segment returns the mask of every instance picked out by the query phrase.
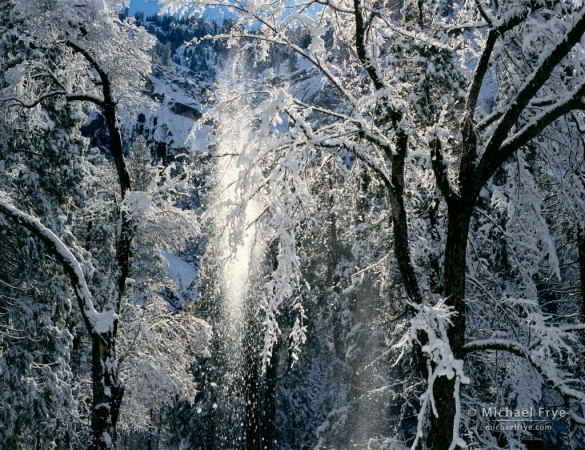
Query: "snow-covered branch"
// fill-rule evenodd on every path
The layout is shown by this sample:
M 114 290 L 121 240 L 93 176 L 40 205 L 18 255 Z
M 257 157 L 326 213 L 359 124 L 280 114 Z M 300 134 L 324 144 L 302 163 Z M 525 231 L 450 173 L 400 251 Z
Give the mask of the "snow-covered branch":
M 10 105 L 19 105 L 25 108 L 33 108 L 41 103 L 45 100 L 59 96 L 63 96 L 67 93 L 63 91 L 51 91 L 43 94 L 34 100 L 30 101 L 26 101 L 20 98 L 16 97 L 10 97 L 0 98 L 0 104 L 2 103 Z
M 0 198 L 0 212 L 14 220 L 17 223 L 30 231 L 42 241 L 50 252 L 59 260 L 65 271 L 71 279 L 72 283 L 78 302 L 80 310 L 89 332 L 92 333 L 96 331 L 103 332 L 104 324 L 101 319 L 102 315 L 107 316 L 107 313 L 100 314 L 95 310 L 90 292 L 88 287 L 80 264 L 76 258 L 62 241 L 51 230 L 46 227 L 36 218 L 16 208 L 3 194 Z
M 490 151 L 490 160 L 486 156 L 488 149 L 481 159 L 476 171 L 476 182 L 482 185 L 490 178 L 494 170 L 502 164 L 515 152 L 520 148 L 528 143 L 537 136 L 548 126 L 561 117 L 575 110 L 581 109 L 585 109 L 585 104 L 582 99 L 585 94 L 585 83 L 582 83 L 580 87 L 576 89 L 565 98 L 544 109 L 538 116 L 532 119 L 511 137 L 501 143 L 501 146 L 497 152 Z
M 551 370 L 551 361 L 542 361 L 535 350 L 530 350 L 518 343 L 510 340 L 502 339 L 487 339 L 485 340 L 478 340 L 472 341 L 464 345 L 463 350 L 466 354 L 481 351 L 499 350 L 508 352 L 525 359 L 532 365 L 543 378 L 547 382 L 560 394 L 566 399 L 571 399 L 576 400 L 585 406 L 585 393 L 582 392 L 568 385 L 566 380 L 557 373 Z
M 473 117 L 478 97 L 485 77 L 488 70 L 491 57 L 495 44 L 499 35 L 496 31 L 490 30 L 484 45 L 483 51 L 476 67 L 471 85 L 468 91 L 468 95 L 466 101 L 464 114 L 468 114 L 472 119 Z
M 500 148 L 506 139 L 510 131 L 515 125 L 529 103 L 537 94 L 542 86 L 548 81 L 552 73 L 564 59 L 581 40 L 585 31 L 585 7 L 582 7 L 580 12 L 576 14 L 572 26 L 559 41 L 556 45 L 550 47 L 541 59 L 538 65 L 527 78 L 516 94 L 508 102 L 496 127 L 493 132 L 480 161 L 477 168 L 477 176 L 476 191 L 479 192 L 478 187 L 482 186 L 486 180 L 490 178 L 494 171 L 506 158 L 502 160 Z M 566 107 L 570 104 L 563 102 Z M 555 111 L 563 111 L 558 109 Z
M 16 97 L 0 98 L 0 103 L 12 104 L 13 105 L 18 105 L 25 108 L 34 108 L 44 101 L 58 96 L 62 96 L 69 101 L 84 101 L 92 103 L 103 108 L 103 100 L 88 94 L 82 94 L 68 93 L 64 91 L 51 91 L 40 96 L 35 100 L 28 102 Z
M 77 43 L 70 39 L 66 40 L 66 45 L 76 52 L 80 54 L 90 63 L 93 68 L 98 74 L 101 81 L 101 85 L 104 96 L 104 102 L 111 102 L 111 82 L 110 78 L 102 66 L 93 56 L 89 51 Z

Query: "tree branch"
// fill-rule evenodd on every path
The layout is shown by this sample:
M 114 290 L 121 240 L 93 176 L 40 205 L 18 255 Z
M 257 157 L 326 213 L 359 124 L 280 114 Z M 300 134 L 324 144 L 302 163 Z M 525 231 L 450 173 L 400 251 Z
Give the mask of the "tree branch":
M 340 142 L 331 143 L 327 142 L 318 142 L 314 144 L 323 148 L 334 149 L 343 148 L 353 154 L 356 158 L 364 163 L 368 167 L 377 174 L 387 190 L 392 190 L 394 188 L 390 179 L 389 175 L 384 172 L 384 170 L 360 152 L 358 146 L 351 146 L 345 141 Z
M 533 366 L 546 382 L 550 383 L 555 390 L 564 398 L 568 398 L 576 400 L 581 404 L 585 404 L 585 394 L 575 389 L 568 385 L 553 374 L 549 373 L 549 370 L 538 363 L 528 350 L 518 343 L 506 340 L 496 339 L 491 340 L 483 340 L 473 341 L 463 346 L 462 350 L 464 354 L 480 351 L 498 350 L 508 352 L 525 359 Z
M 64 96 L 67 101 L 85 101 L 90 102 L 98 106 L 103 107 L 103 101 L 100 99 L 91 95 L 85 94 L 71 94 L 64 91 L 53 91 L 41 95 L 38 98 L 31 102 L 26 102 L 21 99 L 16 97 L 0 98 L 0 103 L 7 103 L 14 102 L 13 106 L 17 104 L 25 108 L 33 108 L 41 103 L 45 100 L 58 96 Z
M 357 101 L 347 90 L 343 88 L 342 83 L 314 56 L 305 51 L 297 45 L 284 38 L 279 39 L 258 34 L 246 33 L 239 33 L 241 34 L 223 35 L 217 35 L 212 38 L 215 39 L 223 39 L 237 37 L 269 42 L 274 44 L 286 46 L 288 47 L 308 61 L 331 82 L 344 98 L 351 104 L 354 109 L 357 109 Z M 274 27 L 267 23 L 265 19 L 255 15 L 256 19 L 275 33 L 277 33 L 277 31 Z M 245 8 L 235 8 L 249 13 Z
M 436 136 L 431 140 L 429 142 L 429 146 L 431 150 L 431 162 L 432 168 L 438 188 L 445 199 L 449 206 L 454 200 L 458 199 L 459 195 L 450 183 L 448 175 L 447 168 L 442 152 L 440 139 Z
M 30 231 L 42 241 L 46 247 L 58 260 L 71 279 L 82 317 L 90 334 L 95 332 L 96 324 L 98 323 L 99 315 L 93 305 L 92 298 L 87 285 L 81 266 L 75 257 L 67 247 L 51 230 L 47 228 L 36 218 L 31 216 L 15 207 L 8 201 L 4 198 L 0 198 L 0 212 L 10 218 L 23 227 Z
M 88 94 L 77 94 L 71 93 L 73 94 L 65 94 L 65 98 L 69 101 L 83 101 L 92 103 L 102 108 L 104 107 L 104 103 L 103 100 Z
M 89 51 L 70 39 L 66 39 L 66 45 L 76 52 L 82 55 L 98 74 L 101 81 L 101 89 L 103 97 L 101 105 L 110 137 L 110 151 L 117 171 L 122 201 L 125 195 L 131 188 L 130 178 L 124 156 L 122 139 L 119 127 L 115 101 L 113 100 L 111 82 L 109 75 L 102 67 Z M 134 233 L 134 226 L 128 214 L 122 209 L 120 216 L 119 234 L 116 243 L 116 268 L 113 272 L 111 283 L 112 291 L 108 299 L 107 308 L 117 314 L 120 310 L 122 296 L 129 271 L 130 261 L 130 249 Z M 117 320 L 113 320 L 114 334 L 116 333 Z
M 532 10 L 531 8 L 524 9 L 518 14 L 509 18 L 505 21 L 498 23 L 496 19 L 487 12 L 479 0 L 475 0 L 475 3 L 481 16 L 490 25 L 484 49 L 477 65 L 467 99 L 464 111 L 465 111 L 473 122 L 474 112 L 481 87 L 487 71 L 489 67 L 489 63 L 497 38 L 521 23 L 526 19 Z
M 372 58 L 368 55 L 365 42 L 366 30 L 360 4 L 360 0 L 353 0 L 354 7 L 355 29 L 355 45 L 358 58 L 360 62 L 366 71 L 373 84 L 376 91 L 382 91 L 385 87 L 382 77 L 379 74 L 377 69 L 372 62 Z M 399 123 L 402 118 L 402 114 L 393 105 L 389 103 L 385 95 L 384 98 L 384 108 L 389 115 L 394 128 L 397 128 Z
M 33 108 L 45 100 L 51 98 L 62 95 L 62 96 L 66 96 L 66 92 L 62 91 L 53 91 L 43 94 L 32 102 L 27 102 L 17 97 L 0 98 L 0 102 L 1 104 L 13 102 L 14 103 L 12 106 L 16 106 L 14 104 L 17 104 L 25 108 Z
M 564 101 L 560 102 L 541 113 L 539 117 L 533 119 L 519 131 L 507 140 L 503 142 L 498 152 L 492 151 L 490 158 L 483 156 L 475 172 L 474 180 L 476 193 L 482 187 L 493 174 L 496 169 L 502 164 L 517 150 L 528 143 L 549 125 L 564 115 L 576 109 L 585 109 L 585 105 L 581 99 L 585 92 L 585 83 L 582 84 L 571 97 Z
M 355 18 L 355 40 L 356 52 L 361 64 L 364 67 L 374 86 L 377 91 L 384 89 L 384 84 L 372 62 L 372 59 L 367 54 L 365 43 L 365 34 L 366 32 L 360 4 L 360 0 L 353 0 L 354 9 L 353 13 Z
M 503 114 L 487 145 L 477 169 L 479 176 L 475 177 L 472 195 L 477 195 L 482 186 L 502 162 L 500 148 L 508 134 L 528 105 L 548 79 L 553 71 L 581 39 L 585 31 L 585 7 L 577 16 L 573 26 L 555 47 L 551 48 L 540 64 L 528 78 L 524 85 L 519 91 L 508 103 L 507 108 Z M 510 21 L 507 26 L 514 22 Z M 479 179 L 483 180 L 480 184 Z
M 474 112 L 481 87 L 489 66 L 489 62 L 496 42 L 499 35 L 500 34 L 496 31 L 490 28 L 482 54 L 478 62 L 468 94 L 464 110 L 464 114 L 467 113 L 473 121 Z
M 481 4 L 480 0 L 474 0 L 474 1 L 479 12 L 483 19 L 487 22 L 490 27 L 492 27 L 495 21 L 495 18 L 494 18 L 486 11 L 485 10 Z
M 112 100 L 111 95 L 111 87 L 109 78 L 107 74 L 101 67 L 92 55 L 88 51 L 71 40 L 67 39 L 65 43 L 66 45 L 76 52 L 80 54 L 91 64 L 98 74 L 100 78 L 102 84 L 102 88 L 104 92 L 104 102 L 107 103 Z

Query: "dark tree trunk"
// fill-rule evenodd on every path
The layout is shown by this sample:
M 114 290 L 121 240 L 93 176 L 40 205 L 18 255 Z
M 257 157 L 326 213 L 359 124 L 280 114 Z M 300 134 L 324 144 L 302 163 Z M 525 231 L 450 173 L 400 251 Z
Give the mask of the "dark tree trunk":
M 93 407 L 91 420 L 93 439 L 92 445 L 96 448 L 113 448 L 116 437 L 116 427 L 124 391 L 123 383 L 119 376 L 115 351 L 115 345 L 117 333 L 117 320 L 115 320 L 111 332 L 107 334 L 93 335 L 92 369 L 93 375 Z M 118 177 L 122 201 L 127 191 L 131 189 L 130 179 L 123 153 L 123 144 L 117 116 L 116 103 L 113 99 L 110 82 L 108 75 L 99 69 L 92 59 L 87 58 L 97 69 L 101 79 L 104 98 L 102 106 L 110 139 L 110 149 Z M 120 229 L 116 244 L 116 269 L 112 282 L 114 286 L 114 297 L 106 307 L 114 309 L 119 314 L 126 281 L 129 272 L 130 262 L 130 250 L 134 232 L 134 227 L 126 212 L 120 210 Z M 104 442 L 105 430 L 109 433 L 112 443 Z
M 328 286 L 332 287 L 332 292 L 339 294 L 341 291 L 339 276 L 335 272 L 340 261 L 340 257 L 337 220 L 334 210 L 335 205 L 333 195 L 329 194 L 327 197 L 327 205 L 329 209 L 328 244 L 328 272 L 326 282 Z M 345 350 L 343 342 L 343 328 L 339 326 L 335 326 L 333 333 L 333 348 L 338 359 L 341 361 L 345 361 Z M 330 193 L 333 188 L 333 182 L 332 177 L 329 177 L 328 182 Z M 273 263 L 273 270 L 277 270 L 278 264 Z
M 473 203 L 460 200 L 449 205 L 447 233 L 445 249 L 444 290 L 447 305 L 452 307 L 457 314 L 451 318 L 452 324 L 446 333 L 455 359 L 461 359 L 463 355 L 462 349 L 465 342 L 466 318 L 465 311 L 466 251 Z M 429 444 L 434 449 L 439 450 L 448 449 L 451 445 L 456 412 L 455 391 L 455 378 L 439 377 L 434 384 L 433 395 L 437 406 L 438 418 L 431 414 L 431 427 L 429 435 Z
M 462 202 L 455 206 L 455 211 L 449 211 L 448 218 L 447 236 L 445 248 L 445 271 L 444 280 L 446 304 L 454 308 L 456 314 L 452 319 L 453 324 L 448 331 L 448 335 L 455 358 L 461 357 L 461 350 L 464 344 L 465 320 L 465 304 L 464 300 L 466 280 L 466 254 L 471 217 L 473 208 L 473 204 Z
M 397 137 L 396 144 L 397 154 L 393 157 L 391 178 L 392 184 L 386 188 L 391 209 L 394 245 L 394 253 L 400 273 L 402 282 L 408 299 L 417 304 L 421 304 L 423 299 L 410 255 L 408 223 L 404 199 L 404 175 L 408 144 L 408 138 L 404 132 L 400 130 Z M 420 332 L 417 337 L 420 344 L 415 342 L 413 346 L 413 357 L 415 368 L 422 378 L 426 380 L 428 375 L 426 359 L 422 351 L 422 346 L 426 345 L 428 337 Z
M 91 448 L 100 449 L 114 448 L 116 436 L 116 427 L 119 415 L 124 389 L 122 381 L 119 376 L 115 351 L 115 344 L 117 332 L 117 321 L 115 321 L 111 332 L 93 335 L 92 364 L 93 388 L 93 399 L 91 423 L 92 433 L 92 441 Z M 120 311 L 121 302 L 130 265 L 130 250 L 134 232 L 133 226 L 127 214 L 121 210 L 120 215 L 120 230 L 116 244 L 116 270 L 113 281 L 115 296 L 105 308 L 114 308 L 118 315 Z M 124 160 L 121 136 L 117 123 L 115 105 L 111 102 L 105 101 L 104 110 L 111 140 L 111 151 L 118 174 L 122 198 L 130 188 L 130 181 Z
M 147 445 L 147 449 L 150 450 L 155 450 L 154 441 L 155 443 L 155 438 L 154 434 L 151 429 L 149 429 L 148 436 Z M 151 408 L 150 412 L 150 416 L 151 424 L 154 423 L 154 412 L 152 408 Z
M 387 190 L 391 209 L 394 243 L 394 252 L 407 296 L 412 301 L 418 304 L 422 303 L 422 296 L 411 259 L 410 255 L 409 240 L 409 235 L 405 203 L 404 180 L 404 175 L 408 144 L 408 136 L 401 130 L 397 133 L 396 146 L 396 154 L 393 158 L 391 179 L 392 183 L 392 187 Z
M 440 257 L 438 253 L 430 255 L 429 267 L 430 265 L 430 272 L 429 276 L 430 290 L 433 294 L 440 294 L 442 291 Z M 432 242 L 438 247 L 441 240 L 438 229 L 439 221 L 439 207 L 440 201 L 432 199 L 428 210 L 429 218 L 430 231 Z
M 91 419 L 92 439 L 89 449 L 109 449 L 114 447 L 116 432 L 116 425 L 119 417 L 120 407 L 124 391 L 124 387 L 119 375 L 115 354 L 115 340 L 113 331 L 102 334 L 95 334 L 92 338 L 92 369 L 93 391 L 93 403 Z

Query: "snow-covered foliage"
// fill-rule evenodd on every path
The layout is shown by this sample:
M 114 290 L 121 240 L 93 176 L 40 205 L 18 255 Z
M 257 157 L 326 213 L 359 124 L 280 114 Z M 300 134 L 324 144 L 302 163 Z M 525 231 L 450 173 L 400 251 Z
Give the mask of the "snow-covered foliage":
M 486 387 L 467 365 L 477 352 L 506 351 L 511 362 L 520 357 L 533 373 L 531 386 L 521 393 L 510 385 L 520 372 L 510 363 L 496 372 L 511 381 L 493 390 L 504 390 L 502 401 L 522 409 L 545 401 L 549 376 L 579 397 L 569 381 L 576 369 L 564 364 L 563 355 L 579 351 L 580 341 L 560 330 L 574 324 L 575 299 L 552 319 L 542 291 L 553 292 L 552 283 L 562 283 L 564 270 L 557 233 L 545 202 L 547 177 L 563 178 L 557 169 L 546 175 L 534 155 L 547 133 L 560 126 L 574 134 L 578 126 L 585 92 L 582 38 L 585 24 L 584 8 L 578 1 L 549 4 L 464 2 L 405 2 L 395 5 L 372 2 L 220 2 L 161 1 L 171 12 L 200 13 L 208 6 L 220 5 L 236 14 L 237 22 L 227 34 L 212 36 L 255 56 L 249 72 L 260 74 L 249 89 L 251 101 L 249 143 L 239 158 L 243 168 L 238 186 L 244 201 L 258 195 L 267 201 L 264 223 L 272 225 L 276 255 L 287 255 L 283 266 L 276 264 L 269 287 L 286 295 L 263 299 L 270 317 L 276 317 L 280 298 L 293 296 L 304 265 L 311 261 L 298 230 L 308 233 L 318 222 L 319 199 L 310 191 L 316 179 L 328 179 L 330 162 L 344 153 L 348 173 L 362 171 L 371 190 L 383 194 L 371 211 L 384 221 L 390 245 L 389 262 L 397 269 L 377 272 L 381 286 L 394 274 L 393 299 L 418 335 L 409 341 L 415 368 L 424 378 L 425 390 L 406 401 L 419 401 L 418 432 L 404 440 L 409 445 L 435 445 L 439 448 L 454 448 L 473 443 L 491 432 L 479 432 L 474 420 L 463 414 L 469 395 Z M 531 345 L 545 356 L 543 361 L 517 349 L 526 345 L 523 338 L 547 335 L 547 339 Z M 384 253 L 362 266 L 352 259 L 347 265 L 349 272 L 364 273 L 386 258 Z M 351 184 L 340 176 L 329 189 L 333 197 L 343 198 Z M 290 56 L 288 64 L 268 63 L 277 49 Z M 504 432 L 502 442 L 520 444 L 526 436 Z M 467 341 L 498 338 L 484 347 L 465 347 Z M 442 311 L 426 321 L 421 311 Z M 280 330 L 274 318 L 266 324 L 270 330 Z M 373 247 L 358 241 L 354 249 Z M 348 261 L 335 260 L 337 271 Z M 494 307 L 498 312 L 496 321 L 491 316 Z M 365 226 L 360 218 L 355 229 Z M 340 289 L 333 281 L 329 290 Z M 570 244 L 574 256 L 577 243 Z
M 146 299 L 143 305 L 129 301 L 122 314 L 126 325 L 120 328 L 120 346 L 121 372 L 125 382 L 127 393 L 122 411 L 120 431 L 124 433 L 148 430 L 151 425 L 151 415 L 160 413 L 163 407 L 173 405 L 178 401 L 193 404 L 198 389 L 191 370 L 191 365 L 196 358 L 209 356 L 208 346 L 211 339 L 211 329 L 208 324 L 192 316 L 189 310 L 181 311 L 173 310 L 165 299 L 156 295 L 151 299 Z
M 75 447 L 93 439 L 93 447 L 113 447 L 116 424 L 119 446 L 181 448 L 529 448 L 535 440 L 543 447 L 581 448 L 585 445 L 584 340 L 585 297 L 584 58 L 585 9 L 581 2 L 373 1 L 161 0 L 161 8 L 186 15 L 127 18 L 122 2 L 101 0 L 64 1 L 0 0 L 5 16 L 1 18 L 0 105 L 0 243 L 11 249 L 6 267 L 0 267 L 0 392 L 6 392 L 0 412 L 5 428 L 0 446 Z M 210 5 L 228 12 L 222 24 L 205 21 Z M 498 411 L 511 411 L 514 428 Z
M 56 92 L 71 95 L 81 95 L 87 98 L 100 99 L 100 87 L 93 84 L 91 73 L 82 67 L 88 63 L 87 56 L 76 50 L 80 48 L 96 63 L 92 70 L 100 70 L 107 74 L 115 99 L 131 99 L 130 94 L 140 88 L 144 78 L 150 70 L 150 59 L 148 51 L 153 44 L 153 39 L 143 29 L 133 26 L 130 22 L 118 20 L 117 9 L 121 2 L 102 0 L 91 0 L 73 3 L 66 1 L 46 2 L 30 0 L 18 2 L 14 12 L 15 19 L 23 21 L 23 29 L 27 34 L 20 37 L 26 45 L 38 49 L 30 53 L 32 57 L 13 67 L 6 73 L 6 78 L 10 85 L 10 93 L 21 101 L 28 102 L 35 102 L 39 95 L 47 95 Z M 52 46 L 60 47 L 59 54 L 53 65 L 47 63 L 41 49 Z M 41 78 L 44 83 L 29 83 L 34 78 Z
M 30 241 L 35 253 L 19 252 L 31 269 L 13 284 L 8 278 L 2 298 L 12 289 L 27 291 L 22 303 L 6 304 L 7 322 L 1 336 L 11 342 L 16 336 L 13 328 L 18 322 L 20 334 L 45 341 L 45 354 L 34 357 L 34 344 L 21 353 L 23 364 L 19 367 L 13 364 L 14 352 L 3 345 L 0 356 L 11 388 L 27 394 L 30 407 L 16 395 L 14 405 L 8 405 L 2 445 L 21 440 L 25 446 L 32 440 L 39 423 L 48 425 L 33 445 L 47 447 L 87 444 L 96 448 L 112 448 L 125 387 L 123 377 L 129 378 L 135 405 L 150 408 L 168 405 L 175 394 L 191 399 L 195 391 L 190 370 L 195 357 L 206 355 L 211 332 L 208 325 L 188 315 L 181 315 L 160 297 L 165 289 L 162 280 L 148 284 L 142 262 L 149 257 L 152 272 L 160 271 L 160 248 L 179 249 L 199 231 L 195 214 L 178 207 L 190 191 L 190 155 L 177 156 L 175 165 L 157 166 L 143 142 L 137 142 L 127 162 L 120 133 L 119 112 L 137 102 L 144 79 L 150 70 L 150 53 L 153 40 L 143 29 L 118 16 L 119 3 L 92 1 L 84 2 L 2 2 L 10 14 L 3 18 L 1 101 L 2 120 L 8 125 L 2 145 L 2 185 L 0 189 L 0 208 L 3 230 L 14 230 L 5 235 L 8 245 Z M 105 116 L 108 141 L 105 155 L 89 148 L 79 132 L 89 103 Z M 119 348 L 132 363 L 131 370 L 119 373 L 115 339 L 120 328 L 136 342 L 150 345 L 151 352 L 133 352 L 131 342 L 120 339 Z M 137 374 L 150 377 L 152 396 L 140 396 Z M 19 384 L 17 378 L 31 377 L 31 383 Z M 28 409 L 24 422 L 16 411 Z M 77 307 L 72 309 L 68 299 L 76 298 Z M 30 302 L 51 305 L 30 308 Z M 40 274 L 50 280 L 39 285 Z M 18 319 L 18 311 L 30 311 Z M 79 425 L 90 422 L 92 430 Z M 157 338 L 157 329 L 167 336 Z

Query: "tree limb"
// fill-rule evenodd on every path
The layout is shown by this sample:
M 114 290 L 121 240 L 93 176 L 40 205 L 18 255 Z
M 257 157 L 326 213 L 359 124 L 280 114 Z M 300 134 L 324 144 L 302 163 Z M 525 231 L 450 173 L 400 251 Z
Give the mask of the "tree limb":
M 527 349 L 515 342 L 501 339 L 491 339 L 489 340 L 480 340 L 470 342 L 463 346 L 462 350 L 464 354 L 480 351 L 497 350 L 509 352 L 524 359 L 532 365 L 543 378 L 547 382 L 551 384 L 552 386 L 563 398 L 577 400 L 580 404 L 585 404 L 585 394 L 575 389 L 568 385 L 562 380 L 558 379 L 554 374 L 549 373 L 548 369 L 539 364 Z
M 94 334 L 99 315 L 93 305 L 92 298 L 81 267 L 79 263 L 75 257 L 67 247 L 51 230 L 46 227 L 36 218 L 31 216 L 15 207 L 8 201 L 0 197 L 0 212 L 10 218 L 23 227 L 30 231 L 42 241 L 46 247 L 58 260 L 70 278 L 75 292 L 81 314 L 89 332 Z
M 66 45 L 76 52 L 80 54 L 91 64 L 98 74 L 100 78 L 104 95 L 104 102 L 106 103 L 112 101 L 111 94 L 111 86 L 110 81 L 108 75 L 101 67 L 92 55 L 85 49 L 76 43 L 69 39 L 67 39 L 65 43 Z
M 477 169 L 477 175 L 471 195 L 477 195 L 483 184 L 492 176 L 493 172 L 505 159 L 502 160 L 500 149 L 508 134 L 528 105 L 548 79 L 554 70 L 580 40 L 585 32 L 585 7 L 577 16 L 574 24 L 557 45 L 550 49 L 539 65 L 528 78 L 517 94 L 509 101 L 507 107 L 487 144 Z
M 496 42 L 499 35 L 500 34 L 496 31 L 490 28 L 482 54 L 478 62 L 468 94 L 465 105 L 464 112 L 470 115 L 471 119 L 473 119 L 474 112 L 481 87 L 489 66 L 489 62 Z
M 474 190 L 478 191 L 493 174 L 496 169 L 502 164 L 517 150 L 528 143 L 548 126 L 561 117 L 576 109 L 584 109 L 585 105 L 581 99 L 585 92 L 585 83 L 583 83 L 570 98 L 555 105 L 541 113 L 537 118 L 533 119 L 519 131 L 507 140 L 503 142 L 498 151 L 492 151 L 489 159 L 483 156 L 475 172 L 475 176 L 473 181 L 476 185 Z
M 17 104 L 25 108 L 33 108 L 45 100 L 51 98 L 62 95 L 66 95 L 66 92 L 62 91 L 53 91 L 43 94 L 36 99 L 31 102 L 27 102 L 17 97 L 13 97 L 1 98 L 0 101 L 1 104 L 13 102 L 13 106 Z
M 431 150 L 431 162 L 432 168 L 438 188 L 445 199 L 448 205 L 458 198 L 459 196 L 455 189 L 452 186 L 449 180 L 446 163 L 443 157 L 440 139 L 435 137 L 428 143 Z

